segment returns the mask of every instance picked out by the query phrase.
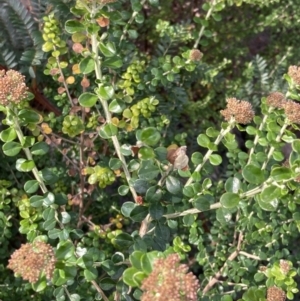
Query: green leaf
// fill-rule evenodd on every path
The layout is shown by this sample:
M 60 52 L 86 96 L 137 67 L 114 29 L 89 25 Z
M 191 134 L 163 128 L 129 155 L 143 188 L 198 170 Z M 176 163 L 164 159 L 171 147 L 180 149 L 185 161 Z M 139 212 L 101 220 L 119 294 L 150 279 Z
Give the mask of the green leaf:
M 115 99 L 109 104 L 109 111 L 115 113 L 122 113 L 123 111 L 126 107 L 126 105 L 121 100 Z
M 126 217 L 130 217 L 130 215 L 132 211 L 137 205 L 135 203 L 131 202 L 126 202 L 122 205 L 121 210 L 122 214 Z
M 49 150 L 49 145 L 42 141 L 40 142 L 38 142 L 31 147 L 31 153 L 34 155 L 43 155 L 47 154 Z
M 124 232 L 120 234 L 115 238 L 115 244 L 122 248 L 126 249 L 130 247 L 133 243 L 133 238 L 127 233 Z
M 271 170 L 271 176 L 274 180 L 278 182 L 291 179 L 292 177 L 292 172 L 290 168 L 284 167 L 276 167 Z
M 26 136 L 22 139 L 23 141 L 21 143 L 24 148 L 28 148 L 33 146 L 35 142 L 35 137 L 30 136 Z
M 105 44 L 102 42 L 100 42 L 99 47 L 101 52 L 102 52 L 104 56 L 108 57 L 112 57 L 116 55 L 116 51 L 115 44 L 113 42 L 109 42 L 106 44 Z
M 109 167 L 113 170 L 117 170 L 121 168 L 122 167 L 122 163 L 120 159 L 116 158 L 111 158 L 109 162 Z
M 148 208 L 143 206 L 136 206 L 130 213 L 130 217 L 133 221 L 137 222 L 141 222 L 147 216 L 148 212 Z
M 57 182 L 58 178 L 56 174 L 53 173 L 51 169 L 47 168 L 44 168 L 44 169 L 40 171 L 40 172 L 42 178 L 45 182 L 45 184 L 50 185 L 51 185 Z
M 195 193 L 193 187 L 191 186 L 187 186 L 183 188 L 183 194 L 188 197 L 190 198 L 194 197 Z
M 134 275 L 139 272 L 136 268 L 132 267 L 130 267 L 125 270 L 123 274 L 123 279 L 124 283 L 132 287 L 137 287 L 139 285 L 134 279 Z
M 117 69 L 121 67 L 122 67 L 123 63 L 121 58 L 117 56 L 115 56 L 104 60 L 102 64 L 103 67 L 107 67 L 113 69 Z
M 220 301 L 233 301 L 232 297 L 228 295 L 224 295 L 224 297 L 223 295 Z
M 144 128 L 140 133 L 140 140 L 145 144 L 150 146 L 154 146 L 160 141 L 161 137 L 160 133 L 159 132 L 156 128 L 152 127 L 147 127 L 149 128 Z M 137 140 L 139 140 L 138 138 Z
M 69 241 L 63 241 L 58 243 L 56 253 L 56 259 L 59 260 L 65 260 L 74 255 L 75 249 L 74 245 Z
M 298 152 L 296 153 L 300 153 L 300 139 L 295 139 L 292 144 L 292 147 L 293 151 Z
M 206 131 L 206 134 L 208 137 L 215 138 L 219 135 L 220 132 L 214 128 L 213 127 L 209 127 Z
M 54 288 L 53 295 L 57 300 L 61 300 L 58 298 L 64 297 L 64 292 L 65 292 L 63 287 L 59 287 L 55 289 Z
M 149 212 L 151 217 L 156 220 L 160 219 L 163 216 L 164 212 L 164 207 L 158 202 L 154 202 L 156 203 L 151 203 L 149 208 Z
M 113 99 L 114 93 L 114 88 L 111 86 L 102 86 L 98 88 L 96 94 L 97 92 L 97 94 L 102 100 L 106 100 L 106 101 L 111 99 L 112 97 Z
M 2 131 L 0 135 L 0 139 L 4 142 L 9 142 L 14 140 L 17 136 L 15 129 L 12 127 L 10 127 Z
M 112 123 L 108 123 L 106 124 L 100 128 L 99 133 L 99 134 L 102 138 L 107 139 L 111 138 L 112 136 L 116 136 L 118 132 L 118 128 L 113 124 Z
M 205 211 L 210 209 L 210 204 L 213 203 L 214 199 L 213 196 L 209 195 L 204 195 L 197 197 L 193 202 L 194 207 L 201 211 Z
M 40 279 L 36 282 L 32 284 L 32 289 L 36 292 L 40 292 L 44 290 L 47 286 L 47 282 L 45 278 L 46 277 L 44 277 Z
M 128 170 L 131 172 L 135 171 L 139 169 L 140 165 L 139 161 L 135 159 L 131 160 L 130 160 L 128 164 Z
M 197 143 L 201 146 L 205 148 L 209 148 L 208 147 L 211 142 L 209 138 L 206 136 L 208 135 L 206 135 L 202 133 L 203 134 L 200 134 L 197 138 Z
M 256 198 L 259 205 L 263 210 L 268 211 L 276 211 L 278 207 L 279 202 L 278 199 L 274 199 L 271 201 L 266 202 L 262 200 L 260 196 L 258 195 L 257 194 Z
M 182 188 L 182 184 L 181 183 L 178 179 L 173 176 L 168 176 L 166 179 L 166 187 L 169 192 L 175 195 L 180 194 Z
M 69 296 L 70 300 L 71 301 L 80 301 L 81 298 L 80 295 L 76 294 L 72 294 Z
M 28 200 L 30 200 L 30 204 L 31 206 L 36 208 L 41 207 L 42 207 L 44 199 L 44 197 L 42 196 L 35 195 L 33 196 Z
M 139 288 L 140 287 L 142 283 L 142 281 L 148 276 L 142 272 L 138 272 L 134 274 L 133 277 L 135 282 L 138 283 Z
M 65 273 L 64 270 L 60 269 L 55 269 L 54 274 L 52 278 L 52 281 L 54 285 L 59 286 L 60 286 L 67 282 L 69 280 L 65 277 Z
M 44 196 L 44 201 L 43 205 L 48 207 L 49 206 L 53 204 L 55 200 L 54 194 L 51 192 L 47 192 Z
M 214 13 L 213 12 L 212 16 L 214 20 L 218 22 L 222 20 L 222 16 L 220 14 Z
M 230 192 L 225 192 L 221 197 L 220 202 L 224 208 L 233 208 L 237 206 L 239 204 L 240 198 L 238 194 Z
M 129 191 L 129 187 L 126 185 L 121 185 L 120 187 L 119 185 L 118 191 L 119 195 L 123 196 L 127 195 Z
M 209 156 L 209 160 L 212 165 L 216 166 L 221 164 L 222 162 L 222 157 L 220 155 L 216 154 L 212 154 Z
M 265 179 L 265 175 L 263 170 L 260 170 L 262 169 L 258 167 L 253 165 L 247 165 L 243 170 L 242 172 L 244 179 L 248 182 L 252 184 L 256 184 L 257 185 L 263 183 Z
M 148 202 L 157 202 L 161 200 L 162 196 L 162 190 L 159 188 L 155 186 L 153 186 L 149 188 L 146 193 L 145 200 Z
M 2 149 L 5 155 L 10 156 L 15 156 L 19 153 L 22 148 L 21 144 L 13 141 L 11 141 L 3 144 Z
M 89 269 L 85 269 L 84 272 L 84 276 L 87 281 L 91 281 L 96 279 L 98 277 L 98 273 L 97 269 L 93 267 L 89 267 Z
M 124 156 L 128 156 L 133 154 L 132 153 L 131 145 L 127 144 L 123 144 L 121 147 L 121 152 Z
M 55 216 L 55 209 L 49 207 L 44 210 L 42 216 L 43 214 L 43 219 L 45 220 L 49 220 L 54 218 Z
M 155 153 L 153 149 L 149 147 L 145 147 L 145 145 L 143 148 L 142 146 L 138 152 L 138 155 L 140 159 L 145 160 L 150 159 L 154 159 L 155 157 Z
M 139 168 L 138 175 L 140 179 L 148 180 L 152 180 L 156 178 L 160 171 L 158 167 L 159 166 L 156 166 L 152 160 L 143 160 L 141 163 L 140 170 Z
M 44 230 L 48 231 L 54 229 L 56 225 L 56 221 L 53 217 L 53 219 L 49 219 L 43 223 L 43 226 Z
M 98 99 L 98 96 L 94 94 L 89 92 L 86 92 L 80 95 L 78 100 L 81 106 L 86 107 L 91 107 L 95 105 Z
M 262 192 L 260 196 L 261 200 L 261 201 L 269 203 L 275 201 L 281 197 L 281 189 L 277 187 L 273 186 L 272 186 L 265 188 Z
M 145 194 L 147 190 L 149 187 L 149 183 L 146 181 L 142 179 L 138 179 L 135 181 L 134 182 L 133 186 L 137 193 L 140 194 Z
M 79 32 L 85 32 L 85 26 L 80 21 L 76 20 L 68 20 L 65 24 L 65 30 L 69 33 L 71 34 Z
M 201 164 L 203 161 L 203 155 L 201 153 L 197 152 L 196 152 L 192 154 L 191 161 L 196 165 Z
M 230 192 L 237 193 L 239 190 L 241 186 L 241 180 L 236 177 L 231 177 L 229 178 L 228 178 L 225 184 L 225 188 L 226 192 Z
M 61 220 L 62 223 L 65 224 L 69 223 L 71 219 L 71 216 L 66 212 L 61 212 L 62 219 Z
M 194 222 L 196 218 L 196 215 L 192 214 L 187 214 L 189 215 L 185 215 L 183 218 L 183 221 L 184 225 L 190 227 Z M 175 245 L 175 242 L 174 243 Z
M 34 193 L 38 190 L 39 186 L 39 184 L 37 180 L 31 180 L 27 181 L 24 185 L 24 189 L 26 193 L 30 194 Z
M 144 273 L 148 275 L 152 272 L 152 268 L 155 261 L 159 258 L 163 257 L 162 253 L 157 251 L 151 251 L 153 252 L 146 253 L 142 256 L 141 261 L 141 266 Z
M 33 160 L 28 160 L 21 158 L 16 161 L 16 168 L 18 171 L 25 172 L 31 171 L 35 166 L 35 164 Z
M 18 112 L 18 116 L 23 122 L 37 124 L 35 123 L 39 123 L 42 119 L 41 115 L 34 111 L 29 109 L 24 109 Z
M 92 72 L 93 70 L 94 72 L 95 64 L 94 60 L 90 57 L 87 57 L 83 59 L 79 64 L 79 68 L 81 73 L 86 74 L 88 74 Z
M 100 284 L 101 289 L 106 290 L 110 290 L 116 287 L 116 282 L 110 278 L 106 277 L 106 278 L 101 279 L 100 283 L 99 286 Z
M 140 251 L 134 251 L 134 252 L 130 254 L 129 259 L 133 267 L 137 269 L 138 270 L 142 270 L 141 261 L 141 257 L 146 253 L 144 253 Z

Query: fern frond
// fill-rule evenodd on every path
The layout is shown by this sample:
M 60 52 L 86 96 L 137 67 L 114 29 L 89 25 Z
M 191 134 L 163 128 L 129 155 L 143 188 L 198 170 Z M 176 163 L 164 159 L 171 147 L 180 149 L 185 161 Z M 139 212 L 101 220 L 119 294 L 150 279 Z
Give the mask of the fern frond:
M 43 42 L 41 33 L 39 30 L 39 20 L 37 16 L 41 16 L 46 6 L 47 1 L 44 1 L 44 4 L 40 5 L 40 0 L 32 0 L 27 2 L 28 6 L 27 8 L 21 0 L 0 0 L 0 25 L 1 29 L 0 34 L 0 40 L 3 41 L 0 45 L 0 63 L 4 65 L 8 68 L 23 69 L 28 70 L 29 66 L 40 64 L 43 57 L 41 50 L 41 47 Z

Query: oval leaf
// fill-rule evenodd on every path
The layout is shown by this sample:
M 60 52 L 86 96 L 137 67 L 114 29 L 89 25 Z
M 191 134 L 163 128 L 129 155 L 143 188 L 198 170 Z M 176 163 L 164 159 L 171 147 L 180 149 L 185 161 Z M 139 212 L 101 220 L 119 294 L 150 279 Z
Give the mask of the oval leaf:
M 94 72 L 95 64 L 95 63 L 93 59 L 89 57 L 87 57 L 83 59 L 79 64 L 79 66 L 80 72 L 84 74 L 88 74 L 92 72 L 93 70 Z
M 160 140 L 161 138 L 161 136 L 159 132 L 156 128 L 152 127 L 149 127 L 142 130 L 139 136 L 141 141 L 147 145 L 152 146 L 156 145 Z
M 101 127 L 100 132 L 99 130 L 99 134 L 102 138 L 107 139 L 111 138 L 113 136 L 117 135 L 118 131 L 118 128 L 114 125 L 110 123 L 107 124 Z
M 82 94 L 81 94 L 78 100 L 81 106 L 86 107 L 91 107 L 95 105 L 98 99 L 98 96 L 92 93 L 87 92 Z
M 243 170 L 242 172 L 243 176 L 247 182 L 258 185 L 259 184 L 263 183 L 265 179 L 264 171 L 260 170 L 262 169 L 258 167 L 253 165 L 247 165 Z
M 232 208 L 236 207 L 239 203 L 240 199 L 239 195 L 235 193 L 227 192 L 228 193 L 224 193 L 221 197 L 220 202 L 224 208 Z

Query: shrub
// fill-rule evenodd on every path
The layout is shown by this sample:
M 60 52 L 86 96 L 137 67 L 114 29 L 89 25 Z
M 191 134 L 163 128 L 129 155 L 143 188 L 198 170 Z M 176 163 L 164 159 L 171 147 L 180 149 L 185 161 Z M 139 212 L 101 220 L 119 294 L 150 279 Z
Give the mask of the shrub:
M 53 11 L 43 17 L 42 48 L 47 58 L 43 73 L 53 80 L 44 86 L 45 95 L 54 100 L 62 113 L 58 118 L 52 113 L 44 114 L 30 107 L 29 102 L 33 97 L 26 85 L 25 78 L 17 70 L 0 71 L 0 109 L 5 116 L 1 133 L 3 169 L 0 182 L 1 276 L 3 287 L 0 296 L 3 300 L 34 298 L 38 300 L 198 300 L 296 300 L 299 255 L 297 241 L 299 234 L 299 164 L 300 140 L 296 137 L 300 120 L 299 99 L 299 67 L 293 65 L 285 69 L 284 81 L 280 82 L 281 89 L 272 89 L 265 60 L 256 56 L 256 68 L 244 62 L 245 74 L 231 83 L 218 86 L 226 77 L 221 74 L 221 69 L 228 75 L 228 60 L 217 65 L 206 47 L 218 42 L 216 25 L 235 4 L 246 2 L 263 11 L 268 9 L 256 1 L 215 1 L 204 3 L 202 16 L 195 16 L 193 31 L 187 23 L 162 19 L 172 10 L 166 1 L 158 10 L 159 2 L 103 0 L 78 0 L 69 9 L 74 16 L 62 24 Z M 263 91 L 260 99 L 249 96 L 255 93 L 247 85 L 257 70 L 262 71 L 260 83 Z M 152 44 L 145 50 L 143 45 L 147 38 Z M 183 6 L 192 4 L 177 2 Z M 197 90 L 199 82 L 203 90 Z

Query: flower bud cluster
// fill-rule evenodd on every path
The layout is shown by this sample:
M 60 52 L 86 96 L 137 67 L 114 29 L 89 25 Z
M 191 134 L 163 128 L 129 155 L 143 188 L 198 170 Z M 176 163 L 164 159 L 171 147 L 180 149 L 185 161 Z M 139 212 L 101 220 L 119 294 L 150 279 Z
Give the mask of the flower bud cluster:
M 5 106 L 9 104 L 9 103 L 13 103 L 18 104 L 28 96 L 27 88 L 25 82 L 25 77 L 18 72 L 14 70 L 8 70 L 6 73 L 5 70 L 1 70 L 0 73 L 0 104 Z
M 273 286 L 271 287 L 269 287 L 267 291 L 267 301 L 284 301 L 286 300 L 286 296 L 285 292 L 281 289 L 277 287 Z
M 291 266 L 289 262 L 285 260 L 280 260 L 280 264 L 279 265 L 282 272 L 286 275 L 287 275 L 291 268 Z
M 279 108 L 279 109 L 283 108 L 283 106 L 286 100 L 284 94 L 283 94 L 279 92 L 271 92 L 267 98 L 266 102 L 268 106 L 270 106 L 274 108 Z
M 289 100 L 285 102 L 283 106 L 285 113 L 286 116 L 291 123 L 300 124 L 300 104 L 290 100 Z
M 141 288 L 144 292 L 141 297 L 141 301 L 163 301 L 167 300 L 178 301 L 197 301 L 197 291 L 199 288 L 199 282 L 195 275 L 188 273 L 188 266 L 185 264 L 180 264 L 180 259 L 178 254 L 171 254 L 165 259 L 159 258 L 154 264 L 153 270 L 149 276 L 143 281 Z
M 251 103 L 242 100 L 238 100 L 235 98 L 230 98 L 228 99 L 227 100 L 227 106 L 225 110 L 221 110 L 221 114 L 226 119 L 224 120 L 229 121 L 233 118 L 238 123 L 243 124 L 247 124 L 251 122 L 254 116 L 254 111 L 253 111 Z
M 296 85 L 300 85 L 300 67 L 294 66 L 290 66 L 288 70 L 288 74 L 292 79 Z
M 195 61 L 200 61 L 202 59 L 203 55 L 203 53 L 197 49 L 192 49 L 190 52 L 190 57 L 189 55 L 190 60 Z
M 37 282 L 41 273 L 44 272 L 47 279 L 51 279 L 55 268 L 55 263 L 56 261 L 53 249 L 50 245 L 41 241 L 37 241 L 32 243 L 23 244 L 20 249 L 15 251 L 11 256 L 9 261 L 8 268 L 14 271 L 14 273 L 21 277 L 25 280 L 27 280 L 31 283 Z

